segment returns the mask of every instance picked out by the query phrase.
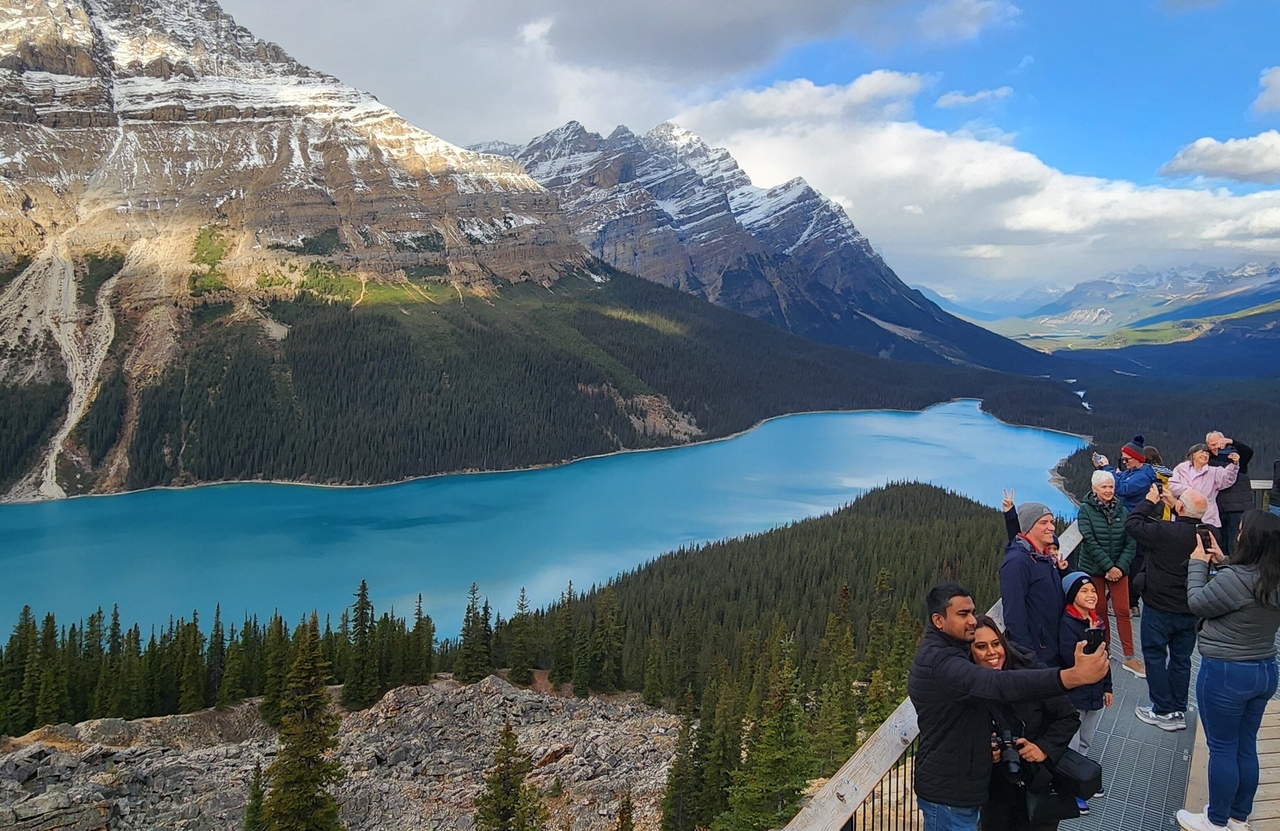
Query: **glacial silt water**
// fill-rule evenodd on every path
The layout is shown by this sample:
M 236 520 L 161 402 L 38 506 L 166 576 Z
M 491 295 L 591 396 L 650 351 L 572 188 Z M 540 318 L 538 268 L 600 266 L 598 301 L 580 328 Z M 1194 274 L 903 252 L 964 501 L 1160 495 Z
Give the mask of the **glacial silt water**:
M 362 578 L 368 581 L 376 607 L 410 614 L 419 592 L 442 637 L 457 633 L 468 586 L 473 582 L 506 615 L 523 585 L 536 606 L 555 598 L 569 580 L 583 588 L 683 545 L 750 533 L 834 510 L 870 488 L 892 481 L 926 481 L 998 506 L 1002 487 L 1015 487 L 1019 502 L 1035 499 L 1066 515 L 1073 512 L 1070 501 L 1050 483 L 1050 468 L 1084 444 L 1077 436 L 1006 425 L 981 412 L 977 401 L 958 401 L 919 412 L 816 413 L 777 418 L 733 439 L 659 451 L 617 454 L 549 468 L 505 473 L 449 475 L 378 487 L 328 488 L 262 483 L 232 484 L 0 506 L 0 626 L 10 627 L 24 603 L 67 622 L 117 602 L 124 622 L 160 623 L 198 608 L 206 623 L 219 603 L 225 622 L 239 621 L 246 612 L 264 617 L 277 608 L 291 621 L 313 608 L 336 619 Z

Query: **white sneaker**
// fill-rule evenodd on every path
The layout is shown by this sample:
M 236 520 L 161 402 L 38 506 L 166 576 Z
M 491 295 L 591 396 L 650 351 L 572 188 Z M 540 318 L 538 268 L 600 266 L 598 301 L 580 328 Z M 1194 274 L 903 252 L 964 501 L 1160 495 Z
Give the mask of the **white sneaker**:
M 1230 831 L 1252 831 L 1252 826 L 1247 821 L 1243 821 L 1232 818 L 1229 818 L 1226 828 Z M 1204 808 L 1204 813 L 1207 817 L 1209 807 L 1207 804 Z
M 1176 815 L 1177 822 L 1183 831 L 1227 831 L 1228 826 L 1221 826 L 1211 823 L 1205 813 L 1193 814 L 1185 810 L 1179 810 Z

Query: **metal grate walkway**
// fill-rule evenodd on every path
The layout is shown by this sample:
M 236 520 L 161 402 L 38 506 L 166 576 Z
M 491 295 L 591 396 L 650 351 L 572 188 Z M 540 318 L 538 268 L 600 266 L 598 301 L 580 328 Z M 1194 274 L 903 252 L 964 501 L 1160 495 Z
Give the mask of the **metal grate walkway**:
M 1184 807 L 1199 724 L 1195 708 L 1195 680 L 1200 661 L 1198 649 L 1192 654 L 1191 711 L 1187 713 L 1188 730 L 1170 733 L 1139 721 L 1134 714 L 1135 706 L 1149 706 L 1146 683 L 1120 667 L 1122 655 L 1117 642 L 1112 648 L 1114 703 L 1103 715 L 1090 756 L 1102 764 L 1107 796 L 1090 801 L 1090 816 L 1061 823 L 1062 831 L 1167 831 L 1178 827 L 1174 817 L 1177 810 Z M 1136 642 L 1140 623 L 1139 618 L 1134 620 Z

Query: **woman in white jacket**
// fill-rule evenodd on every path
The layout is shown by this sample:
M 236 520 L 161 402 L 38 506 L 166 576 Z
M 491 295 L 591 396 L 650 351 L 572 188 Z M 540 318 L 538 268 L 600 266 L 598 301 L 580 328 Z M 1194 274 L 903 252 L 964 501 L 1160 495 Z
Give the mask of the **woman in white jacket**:
M 1209 466 L 1210 453 L 1207 445 L 1201 443 L 1190 446 L 1186 460 L 1175 467 L 1169 482 L 1169 490 L 1176 499 L 1189 489 L 1194 489 L 1205 497 L 1208 505 L 1201 522 L 1213 527 L 1216 532 L 1215 536 L 1220 536 L 1221 520 L 1216 500 L 1218 492 L 1234 484 L 1239 473 L 1239 454 L 1233 453 L 1228 457 L 1232 463 L 1224 467 Z

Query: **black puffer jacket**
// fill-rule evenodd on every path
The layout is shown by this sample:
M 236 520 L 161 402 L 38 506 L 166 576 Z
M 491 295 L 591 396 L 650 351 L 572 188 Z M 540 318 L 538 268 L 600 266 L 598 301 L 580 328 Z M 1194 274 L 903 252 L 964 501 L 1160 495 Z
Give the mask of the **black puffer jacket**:
M 1125 519 L 1125 531 L 1144 548 L 1145 558 L 1141 597 L 1146 604 L 1162 612 L 1187 615 L 1191 613 L 1187 603 L 1186 581 L 1188 561 L 1197 544 L 1197 519 L 1179 516 L 1173 522 L 1159 519 L 1163 505 L 1144 500 Z
M 1228 488 L 1219 491 L 1216 499 L 1220 514 L 1243 512 L 1254 508 L 1254 500 L 1247 468 L 1255 452 L 1250 447 L 1240 442 L 1235 442 L 1234 446 L 1239 455 L 1239 471 L 1235 482 Z M 1210 454 L 1209 465 L 1217 467 L 1225 467 L 1231 464 L 1230 458 L 1222 454 Z
M 1065 695 L 1059 670 L 1041 668 L 999 672 L 972 664 L 969 644 L 950 638 L 931 625 L 926 630 L 909 673 L 908 692 L 915 709 L 920 730 L 920 746 L 915 762 L 915 792 L 922 800 L 954 807 L 977 807 L 986 803 L 992 770 L 990 738 L 992 724 L 989 703 L 1036 701 Z

